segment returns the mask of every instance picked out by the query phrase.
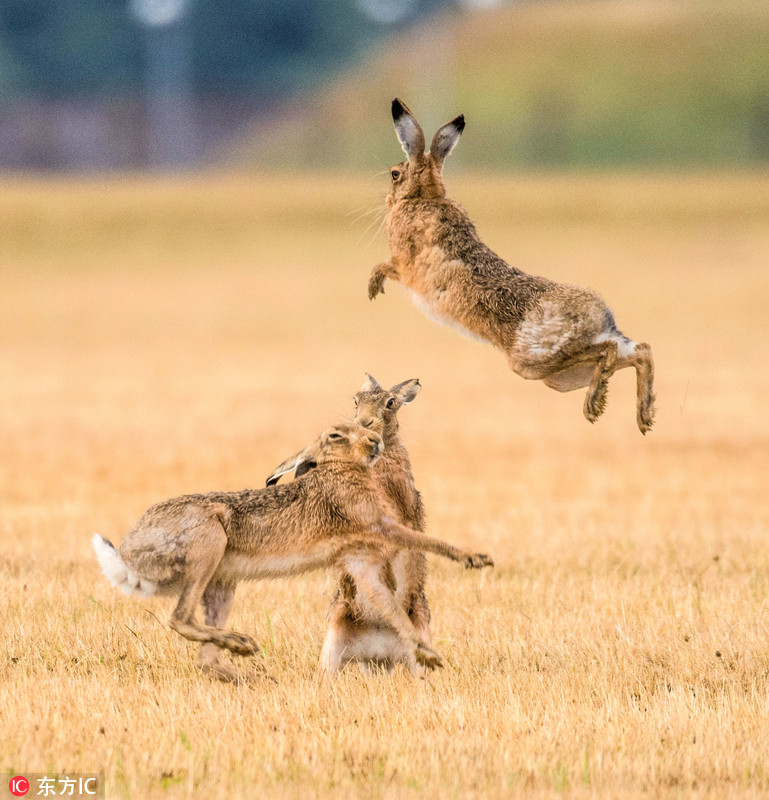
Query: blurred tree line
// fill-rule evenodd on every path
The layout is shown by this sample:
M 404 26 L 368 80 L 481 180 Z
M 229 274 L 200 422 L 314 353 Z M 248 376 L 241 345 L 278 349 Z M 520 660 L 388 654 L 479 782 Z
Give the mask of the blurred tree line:
M 387 118 L 388 93 L 395 91 L 406 100 L 429 132 L 461 111 L 466 116 L 467 130 L 451 161 L 452 168 L 583 169 L 751 168 L 769 166 L 769 2 L 765 0 L 529 0 L 503 4 L 480 13 L 440 13 L 430 24 L 391 39 L 362 66 L 326 88 L 312 115 L 302 108 L 278 136 L 255 136 L 243 155 L 254 165 L 316 166 L 321 164 L 363 168 L 388 165 L 399 154 Z
M 180 0 L 178 7 L 184 7 L 179 24 L 184 27 L 191 43 L 191 65 L 196 93 L 252 94 L 261 98 L 279 98 L 317 83 L 328 71 L 341 69 L 353 56 L 387 31 L 383 23 L 366 11 L 367 3 L 354 0 Z M 0 90 L 3 98 L 31 96 L 54 99 L 89 96 L 113 97 L 139 94 L 143 88 L 145 31 L 129 0 L 0 0 Z M 445 4 L 445 0 L 422 0 L 409 4 L 401 2 L 404 10 L 409 9 L 409 21 L 425 16 Z
M 0 166 L 44 168 L 145 166 L 157 157 L 161 164 L 193 162 L 205 158 L 251 118 L 267 115 L 293 93 L 308 92 L 348 65 L 354 57 L 391 30 L 426 17 L 450 0 L 0 0 Z M 165 136 L 186 125 L 190 129 L 178 135 L 191 143 L 153 150 L 152 137 Z M 165 16 L 175 17 L 171 25 L 151 25 Z
M 388 164 L 395 154 L 387 107 L 394 93 L 404 97 L 429 129 L 462 110 L 473 132 L 453 159 L 456 166 L 534 168 L 693 166 L 744 167 L 769 164 L 769 2 L 762 0 L 395 0 L 0 0 L 0 167 L 53 169 L 173 166 L 218 159 L 224 150 L 255 166 L 370 168 L 372 163 Z

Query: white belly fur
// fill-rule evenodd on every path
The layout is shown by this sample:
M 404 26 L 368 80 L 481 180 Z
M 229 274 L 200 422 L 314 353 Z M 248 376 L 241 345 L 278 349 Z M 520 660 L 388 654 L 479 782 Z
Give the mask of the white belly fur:
M 412 289 L 407 289 L 415 306 L 428 318 L 438 323 L 455 330 L 461 334 L 477 341 L 483 342 L 483 339 L 463 326 L 455 320 L 445 316 L 436 310 L 434 303 L 429 300 Z
M 326 545 L 315 547 L 310 552 L 252 557 L 237 553 L 225 553 L 217 570 L 217 575 L 224 577 L 232 577 L 255 580 L 297 574 L 327 567 L 334 559 L 337 549 Z

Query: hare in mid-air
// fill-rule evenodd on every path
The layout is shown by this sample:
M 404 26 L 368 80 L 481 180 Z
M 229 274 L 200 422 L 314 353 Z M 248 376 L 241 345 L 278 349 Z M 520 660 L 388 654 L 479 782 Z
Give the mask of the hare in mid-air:
M 357 423 L 381 435 L 384 443 L 384 454 L 371 468 L 375 481 L 396 510 L 398 522 L 419 531 L 424 531 L 424 514 L 421 496 L 415 487 L 408 454 L 400 436 L 397 415 L 401 406 L 413 402 L 422 387 L 417 379 L 410 379 L 385 390 L 372 376 L 368 375 L 354 398 Z M 320 664 L 326 671 L 336 671 L 353 661 L 358 663 L 364 671 L 373 665 L 390 669 L 397 663 L 413 664 L 396 631 L 387 625 L 376 611 L 365 607 L 365 597 L 359 596 L 354 579 L 341 564 L 338 580 L 338 588 L 328 613 L 329 625 L 322 650 Z M 401 550 L 391 554 L 396 600 L 408 616 L 423 644 L 431 646 L 429 605 L 425 595 L 426 561 L 423 551 Z M 281 476 L 292 470 L 299 476 L 314 466 L 315 456 L 310 446 L 283 462 L 266 481 L 268 486 L 277 482 Z
M 638 428 L 645 434 L 654 422 L 653 361 L 650 345 L 632 341 L 618 330 L 613 314 L 602 299 L 591 290 L 527 274 L 509 265 L 482 242 L 473 223 L 459 204 L 447 198 L 442 178 L 442 164 L 456 145 L 466 124 L 461 115 L 436 131 L 427 154 L 423 130 L 406 105 L 396 98 L 391 104 L 397 137 L 408 159 L 391 168 L 391 187 L 387 198 L 389 239 L 392 259 L 374 266 L 368 288 L 370 300 L 382 292 L 385 279 L 397 280 L 410 290 L 417 305 L 429 316 L 489 342 L 504 351 L 514 372 L 526 379 L 541 380 L 549 387 L 564 392 L 588 387 L 584 405 L 584 416 L 594 423 L 605 408 L 609 379 L 618 368 L 636 368 Z
M 316 467 L 292 483 L 256 490 L 186 495 L 153 505 L 125 537 L 119 550 L 97 533 L 92 542 L 105 576 L 127 593 L 179 595 L 179 600 L 170 620 L 170 627 L 186 639 L 201 643 L 198 665 L 224 680 L 239 676 L 231 666 L 219 661 L 219 647 L 240 655 L 255 655 L 259 645 L 248 635 L 223 630 L 238 581 L 297 574 L 342 563 L 367 601 L 400 636 L 403 649 L 413 661 L 432 668 L 441 664 L 441 657 L 421 641 L 394 594 L 392 572 L 385 554 L 392 547 L 430 551 L 477 569 L 494 563 L 487 555 L 468 553 L 396 522 L 396 512 L 375 482 L 370 467 L 380 456 L 384 446 L 379 434 L 356 424 L 345 424 L 326 430 L 315 447 Z M 205 613 L 205 625 L 194 619 L 197 605 L 202 602 Z

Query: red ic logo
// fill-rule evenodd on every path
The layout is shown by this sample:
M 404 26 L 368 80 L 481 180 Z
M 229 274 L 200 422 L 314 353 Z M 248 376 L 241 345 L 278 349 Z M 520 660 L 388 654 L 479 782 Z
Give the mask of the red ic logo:
M 29 782 L 24 776 L 16 776 L 11 779 L 9 783 L 9 789 L 12 794 L 17 797 L 21 797 L 27 794 L 30 787 Z

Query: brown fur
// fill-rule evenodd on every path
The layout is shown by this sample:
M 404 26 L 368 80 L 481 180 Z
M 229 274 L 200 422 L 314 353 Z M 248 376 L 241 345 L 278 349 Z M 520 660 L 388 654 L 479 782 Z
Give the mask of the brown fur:
M 222 630 L 239 580 L 288 575 L 341 564 L 353 577 L 357 588 L 401 639 L 402 647 L 414 661 L 432 667 L 440 665 L 440 656 L 420 641 L 389 585 L 385 556 L 392 547 L 427 550 L 476 568 L 493 563 L 486 555 L 471 554 L 406 527 L 395 520 L 396 513 L 374 481 L 370 467 L 380 455 L 383 446 L 381 436 L 358 425 L 339 425 L 323 434 L 315 449 L 318 467 L 290 484 L 257 490 L 187 495 L 152 505 L 122 542 L 118 555 L 107 541 L 95 536 L 94 545 L 107 577 L 130 591 L 137 587 L 180 596 L 170 621 L 171 628 L 189 640 L 201 643 L 198 665 L 223 679 L 237 676 L 232 668 L 218 661 L 218 647 L 243 655 L 253 655 L 259 647 L 249 635 Z M 205 625 L 196 620 L 194 612 L 201 600 L 205 610 Z
M 400 437 L 397 414 L 402 405 L 412 402 L 421 388 L 418 380 L 405 381 L 386 390 L 370 375 L 355 396 L 356 422 L 382 435 L 385 447 L 383 455 L 372 467 L 372 473 L 382 493 L 396 509 L 398 522 L 419 531 L 424 531 L 424 512 L 421 497 L 414 484 L 409 457 Z M 336 594 L 329 610 L 329 624 L 321 655 L 321 667 L 330 671 L 337 671 L 353 660 L 365 670 L 374 665 L 389 669 L 398 663 L 410 663 L 403 655 L 403 648 L 395 631 L 382 625 L 381 620 L 362 603 L 351 575 L 342 569 Z M 396 598 L 408 616 L 423 644 L 430 646 L 430 609 L 425 593 L 427 561 L 422 551 L 392 551 L 390 563 Z M 283 462 L 268 479 L 268 484 L 299 464 L 312 463 L 314 458 L 311 449 L 306 449 Z
M 618 368 L 635 367 L 637 375 L 637 425 L 643 434 L 651 428 L 654 418 L 653 363 L 650 345 L 635 343 L 617 329 L 612 312 L 598 294 L 588 289 L 530 275 L 509 265 L 484 244 L 462 206 L 446 197 L 442 179 L 442 163 L 458 141 L 465 124 L 462 116 L 443 126 L 435 135 L 428 153 L 424 153 L 425 136 L 409 109 L 398 99 L 393 101 L 393 116 L 399 141 L 409 158 L 391 169 L 392 183 L 387 199 L 391 259 L 374 267 L 369 282 L 369 298 L 374 299 L 382 290 L 385 279 L 398 280 L 410 290 L 425 313 L 495 345 L 505 353 L 514 372 L 527 379 L 541 380 L 548 386 L 563 392 L 589 386 L 584 405 L 584 416 L 593 423 L 604 410 L 609 379 Z

